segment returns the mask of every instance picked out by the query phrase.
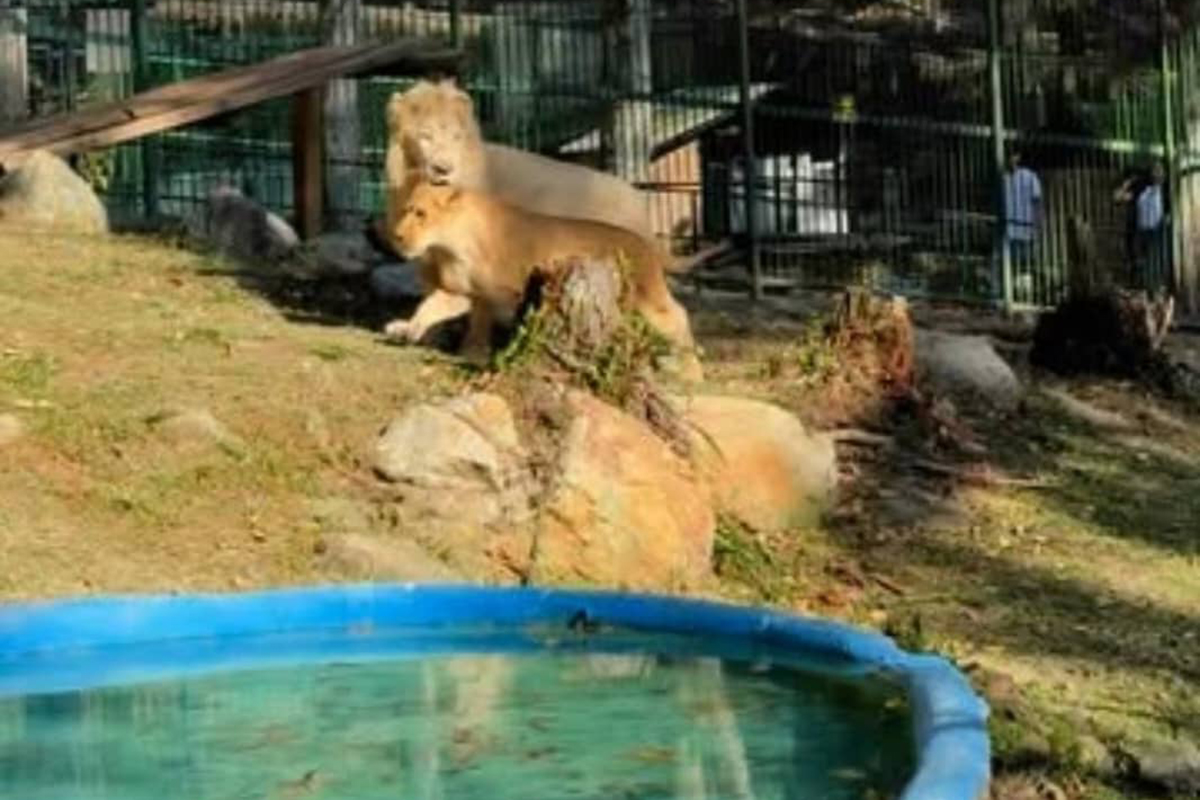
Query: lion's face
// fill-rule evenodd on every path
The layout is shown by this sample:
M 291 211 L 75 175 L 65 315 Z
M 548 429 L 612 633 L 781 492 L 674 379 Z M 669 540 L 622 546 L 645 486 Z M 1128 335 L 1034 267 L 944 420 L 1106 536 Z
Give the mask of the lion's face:
M 441 239 L 447 232 L 446 225 L 455 210 L 462 195 L 461 190 L 448 186 L 422 182 L 415 186 L 409 196 L 394 230 L 394 238 L 405 256 L 409 258 L 420 258 L 431 248 L 439 245 Z
M 391 137 L 398 137 L 402 143 L 408 168 L 417 172 L 419 177 L 435 185 L 460 185 L 467 157 L 479 136 L 470 97 L 451 81 L 430 82 L 423 80 L 404 93 L 395 95 L 387 108 Z

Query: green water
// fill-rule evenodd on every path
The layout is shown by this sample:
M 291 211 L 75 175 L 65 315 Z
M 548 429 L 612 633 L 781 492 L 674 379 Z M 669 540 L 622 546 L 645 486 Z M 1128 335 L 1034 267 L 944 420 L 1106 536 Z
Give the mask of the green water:
M 912 772 L 909 721 L 898 691 L 884 683 L 711 658 L 537 652 L 479 656 L 393 656 L 361 663 L 318 663 L 255 669 L 81 691 L 0 698 L 0 797 L 16 800 L 428 800 L 458 798 L 485 800 L 582 798 L 712 800 L 719 798 L 874 798 L 894 796 Z

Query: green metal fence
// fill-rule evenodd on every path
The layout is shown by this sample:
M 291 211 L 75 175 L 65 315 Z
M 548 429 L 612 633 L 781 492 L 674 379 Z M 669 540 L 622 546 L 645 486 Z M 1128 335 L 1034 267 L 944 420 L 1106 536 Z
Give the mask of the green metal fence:
M 344 0 L 0 0 L 0 40 L 7 20 L 20 19 L 28 61 L 27 113 L 45 114 L 317 44 L 418 35 L 461 40 L 469 54 L 468 84 L 488 138 L 614 171 L 653 192 L 656 230 L 674 241 L 734 237 L 746 248 L 725 274 L 765 288 L 835 286 L 854 281 L 910 295 L 1043 306 L 1061 296 L 1074 265 L 1086 260 L 1125 283 L 1192 291 L 1192 177 L 1200 158 L 1198 34 L 1160 8 L 1133 12 L 1136 24 L 1086 2 L 922 0 L 907 6 L 699 0 L 453 0 L 411 3 Z M 292 210 L 286 99 L 114 149 L 101 160 L 111 170 L 104 188 L 115 219 L 190 214 L 216 184 L 231 183 L 284 215 Z M 329 213 L 334 224 L 353 225 L 380 210 L 385 100 L 403 81 L 369 77 L 336 87 L 351 143 L 329 151 Z M 1041 185 L 1041 207 L 1028 244 L 1006 240 L 1003 159 L 1016 148 Z M 1155 160 L 1166 164 L 1163 192 L 1168 222 L 1153 240 L 1137 233 L 1133 211 L 1145 180 L 1134 182 L 1131 202 L 1113 197 L 1124 179 L 1148 174 Z M 753 175 L 753 203 L 746 204 L 747 173 Z

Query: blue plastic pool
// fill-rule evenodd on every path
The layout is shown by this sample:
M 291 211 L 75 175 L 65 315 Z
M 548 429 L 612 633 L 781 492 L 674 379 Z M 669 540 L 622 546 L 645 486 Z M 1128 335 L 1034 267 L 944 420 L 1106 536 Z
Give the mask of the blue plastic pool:
M 34 800 L 232 800 L 236 798 L 428 799 L 699 798 L 979 798 L 989 778 L 986 708 L 955 669 L 939 658 L 906 654 L 883 637 L 827 622 L 726 605 L 638 595 L 448 586 L 369 585 L 228 595 L 89 599 L 0 607 L 0 796 Z

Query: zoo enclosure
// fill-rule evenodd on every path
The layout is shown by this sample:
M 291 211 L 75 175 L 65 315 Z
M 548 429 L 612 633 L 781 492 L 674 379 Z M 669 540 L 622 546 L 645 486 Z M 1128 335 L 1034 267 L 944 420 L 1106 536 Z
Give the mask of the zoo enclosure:
M 1062 296 L 1071 264 L 1087 260 L 1122 281 L 1175 289 L 1195 309 L 1193 175 L 1200 151 L 1195 92 L 1198 34 L 1189 21 L 1174 17 L 1165 3 L 1129 18 L 1102 13 L 1086 1 L 1018 0 L 1002 4 L 923 0 L 908 5 L 692 0 L 433 0 L 424 4 L 326 0 L 0 0 L 0 117 L 14 119 L 80 107 L 162 84 L 320 44 L 419 34 L 463 44 L 469 56 L 465 78 L 488 138 L 615 171 L 652 191 L 657 232 L 682 242 L 732 235 L 744 245 L 741 258 L 718 275 L 761 290 L 777 286 L 836 286 L 855 281 L 902 294 L 1043 305 Z M 80 166 L 104 193 L 117 220 L 190 215 L 215 185 L 230 182 L 284 215 L 293 212 L 286 100 L 275 102 L 84 158 Z M 385 100 L 403 81 L 372 78 L 337 83 L 327 97 L 327 201 L 331 219 L 351 227 L 380 209 Z M 1153 158 L 1166 161 L 1168 209 L 1164 269 L 1131 273 L 1125 210 L 1111 192 L 1130 168 L 1144 168 Z M 1001 180 L 1005 150 L 1016 145 L 1043 184 L 1043 211 L 1029 264 L 1006 265 Z M 752 204 L 745 203 L 746 174 L 754 175 Z

